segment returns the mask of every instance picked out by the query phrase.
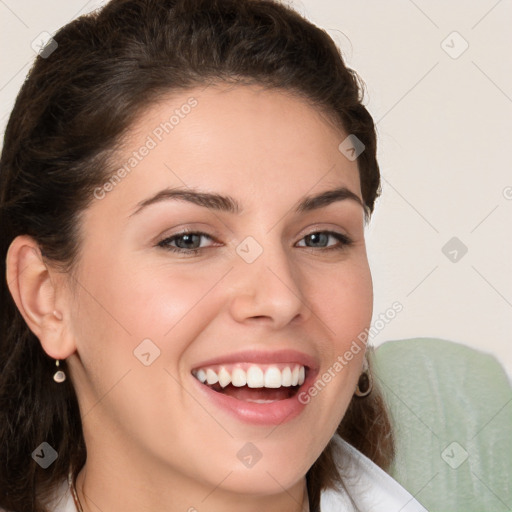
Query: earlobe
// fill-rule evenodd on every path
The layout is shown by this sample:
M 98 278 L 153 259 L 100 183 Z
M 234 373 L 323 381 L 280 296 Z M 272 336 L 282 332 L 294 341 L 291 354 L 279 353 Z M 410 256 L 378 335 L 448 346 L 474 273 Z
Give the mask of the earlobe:
M 57 307 L 57 289 L 50 270 L 43 260 L 39 246 L 34 239 L 26 235 L 22 235 L 15 238 L 9 248 L 6 260 L 7 271 L 6 276 L 9 289 L 17 307 L 31 331 L 38 337 L 44 350 L 51 357 L 58 359 L 66 359 L 73 351 L 73 344 L 66 334 L 66 325 L 63 314 Z

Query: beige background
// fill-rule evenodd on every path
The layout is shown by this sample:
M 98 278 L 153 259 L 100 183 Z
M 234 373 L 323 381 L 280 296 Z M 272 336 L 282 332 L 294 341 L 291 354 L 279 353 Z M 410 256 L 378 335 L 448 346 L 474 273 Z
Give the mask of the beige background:
M 383 193 L 368 229 L 368 247 L 375 285 L 375 321 L 398 300 L 405 309 L 382 328 L 380 323 L 375 326 L 374 345 L 390 339 L 431 336 L 454 340 L 496 355 L 512 376 L 512 171 L 510 151 L 512 144 L 512 65 L 510 55 L 512 44 L 512 2 L 506 0 L 456 1 L 407 1 L 289 0 L 292 5 L 314 22 L 327 30 L 341 48 L 349 65 L 358 71 L 366 83 L 368 107 L 377 123 L 379 138 L 379 156 L 383 179 Z M 41 32 L 53 33 L 69 20 L 103 4 L 95 0 L 0 0 L 0 43 L 2 50 L 0 82 L 0 126 L 3 131 L 15 97 L 35 55 L 31 45 Z M 453 237 L 457 238 L 455 245 L 442 249 Z M 468 250 L 462 257 L 462 243 Z

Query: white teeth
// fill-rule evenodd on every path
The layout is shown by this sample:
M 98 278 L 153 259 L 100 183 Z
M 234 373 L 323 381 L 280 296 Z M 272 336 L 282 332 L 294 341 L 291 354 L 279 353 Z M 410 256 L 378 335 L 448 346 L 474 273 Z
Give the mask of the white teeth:
M 218 375 L 219 382 L 223 389 L 226 386 L 231 383 L 231 376 L 229 372 L 223 367 L 222 367 Z
M 302 365 L 299 370 L 298 385 L 302 385 L 304 383 L 305 379 L 305 369 Z
M 264 404 L 269 403 L 273 403 L 277 400 L 269 400 L 259 399 L 255 400 L 251 399 L 245 399 L 246 402 Z
M 267 388 L 280 388 L 282 384 L 281 371 L 276 367 L 271 367 L 266 370 L 264 381 L 264 386 Z
M 230 373 L 229 369 L 223 366 L 216 370 L 209 368 L 200 368 L 192 373 L 200 382 L 211 386 L 218 383 L 223 388 L 231 384 L 235 387 L 242 387 L 247 385 L 250 388 L 264 388 L 276 389 L 282 387 L 287 387 L 301 385 L 305 382 L 306 370 L 304 366 L 293 364 L 285 366 L 283 364 L 277 365 L 260 365 L 251 364 L 247 371 L 239 366 L 235 366 Z
M 256 366 L 251 366 L 247 373 L 247 386 L 250 388 L 259 388 L 264 387 L 264 377 L 262 369 Z
M 209 369 L 207 369 L 206 374 L 206 381 L 208 385 L 212 385 L 218 382 L 218 375 L 213 370 Z
M 246 385 L 247 383 L 247 378 L 246 373 L 243 369 L 239 368 L 235 368 L 232 373 L 232 382 L 233 386 L 237 387 L 241 387 Z
M 281 375 L 282 382 L 282 386 L 286 387 L 290 387 L 292 384 L 292 373 L 291 368 L 287 367 L 282 370 Z
M 292 373 L 292 386 L 296 386 L 298 384 L 299 376 L 299 367 L 295 366 Z
M 207 376 L 206 378 L 206 373 L 204 370 L 200 369 L 201 370 L 198 370 L 196 374 L 196 378 L 201 382 L 203 383 L 206 382 Z

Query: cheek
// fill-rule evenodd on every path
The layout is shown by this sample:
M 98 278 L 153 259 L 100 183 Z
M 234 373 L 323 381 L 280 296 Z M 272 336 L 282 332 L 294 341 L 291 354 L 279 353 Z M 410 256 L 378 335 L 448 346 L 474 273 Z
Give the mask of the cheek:
M 326 275 L 317 276 L 310 284 L 311 296 L 314 306 L 315 312 L 322 321 L 324 328 L 325 338 L 322 344 L 323 362 L 321 371 L 309 393 L 312 401 L 318 404 L 328 436 L 335 430 L 344 414 L 352 397 L 361 370 L 365 349 L 366 334 L 371 322 L 373 307 L 373 289 L 371 275 L 368 264 L 364 259 L 357 264 L 342 266 Z M 331 411 L 324 415 L 323 411 Z M 338 411 L 337 415 L 332 413 Z
M 326 346 L 327 352 L 331 352 L 331 357 L 335 357 L 346 350 L 352 341 L 368 328 L 371 322 L 373 310 L 373 289 L 370 271 L 366 259 L 353 264 L 339 267 L 329 272 L 314 276 L 309 280 L 310 298 L 315 311 L 324 323 L 327 333 L 331 350 Z
M 140 337 L 154 337 L 156 343 L 161 343 L 163 347 L 172 344 L 174 350 L 181 339 L 184 344 L 197 337 L 206 324 L 212 320 L 218 311 L 218 304 L 211 301 L 209 297 L 223 273 L 222 269 L 218 269 L 213 265 L 206 265 L 194 271 L 175 265 L 157 263 L 149 267 L 144 261 L 138 266 L 134 266 L 137 270 L 124 286 L 124 296 L 118 296 L 119 303 L 124 305 L 123 311 L 119 311 L 133 331 Z M 134 300 L 126 301 L 126 295 L 131 295 Z
M 149 266 L 146 258 L 127 258 L 123 261 L 106 258 L 91 257 L 83 266 L 79 280 L 83 283 L 77 317 L 81 326 L 81 338 L 87 342 L 82 349 L 90 348 L 89 340 L 102 339 L 100 351 L 114 355 L 119 362 L 133 363 L 133 351 L 144 339 L 149 339 L 163 352 L 169 356 L 168 364 L 173 365 L 188 345 L 216 315 L 218 304 L 208 300 L 208 296 L 226 270 L 212 265 L 206 267 L 201 271 L 191 272 L 178 265 L 171 266 L 165 262 L 153 261 Z

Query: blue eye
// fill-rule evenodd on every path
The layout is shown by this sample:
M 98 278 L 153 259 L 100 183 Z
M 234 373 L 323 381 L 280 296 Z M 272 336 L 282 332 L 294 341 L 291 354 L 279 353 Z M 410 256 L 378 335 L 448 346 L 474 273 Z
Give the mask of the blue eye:
M 318 231 L 310 234 L 304 237 L 300 242 L 304 241 L 306 245 L 298 245 L 302 247 L 316 248 L 329 250 L 334 249 L 342 249 L 345 247 L 349 246 L 354 242 L 348 237 L 340 233 L 329 231 Z
M 173 252 L 191 255 L 197 254 L 206 248 L 213 246 L 214 239 L 210 235 L 200 232 L 182 232 L 166 238 L 159 242 L 157 246 Z M 329 231 L 320 231 L 311 233 L 301 239 L 301 241 L 295 246 L 324 250 L 341 250 L 353 244 L 353 241 L 347 236 L 340 233 Z
M 214 240 L 209 235 L 199 232 L 183 232 L 185 233 L 180 233 L 167 238 L 161 241 L 157 245 L 160 247 L 176 252 L 195 254 L 205 247 L 208 247 L 201 243 L 203 239 Z

